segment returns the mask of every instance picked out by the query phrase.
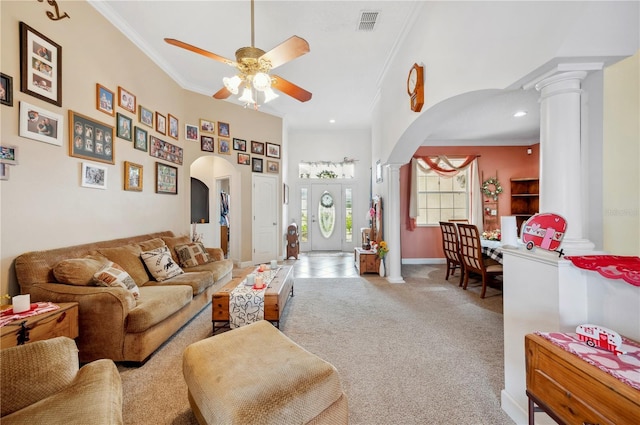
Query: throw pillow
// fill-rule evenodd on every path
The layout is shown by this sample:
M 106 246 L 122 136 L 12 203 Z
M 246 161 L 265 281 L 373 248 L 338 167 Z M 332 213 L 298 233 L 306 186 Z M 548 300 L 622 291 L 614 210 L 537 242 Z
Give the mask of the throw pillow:
M 201 242 L 200 242 L 178 245 L 175 246 L 175 251 L 181 267 L 193 267 L 207 263 L 211 261 L 210 257 L 204 246 Z
M 87 286 L 93 284 L 93 275 L 108 261 L 106 258 L 92 257 L 87 257 L 62 260 L 55 265 L 53 269 L 53 273 L 57 281 L 61 283 L 79 286 Z
M 146 241 L 140 242 L 138 244 L 142 252 L 147 251 L 148 251 L 166 246 L 165 242 L 160 238 L 155 238 Z
M 114 287 L 122 287 L 130 291 L 136 299 L 139 297 L 139 289 L 132 277 L 121 267 L 117 264 L 110 261 L 101 268 L 94 274 L 93 279 L 97 286 Z
M 121 266 L 124 270 L 128 272 L 138 286 L 142 286 L 149 281 L 149 277 L 143 263 L 140 258 L 141 248 L 136 245 L 124 245 L 124 246 L 109 248 L 98 248 L 97 253 L 102 255 L 111 261 Z
M 178 263 L 180 262 L 175 252 L 175 246 L 182 244 L 187 244 L 191 242 L 191 240 L 189 236 L 184 235 L 184 236 L 171 237 L 167 236 L 163 236 L 162 239 L 165 243 L 167 247 L 168 247 L 174 261 Z
M 184 273 L 184 272 L 173 259 L 167 247 L 163 247 L 141 253 L 141 257 L 147 267 L 147 268 L 156 281 L 160 282 L 166 280 Z

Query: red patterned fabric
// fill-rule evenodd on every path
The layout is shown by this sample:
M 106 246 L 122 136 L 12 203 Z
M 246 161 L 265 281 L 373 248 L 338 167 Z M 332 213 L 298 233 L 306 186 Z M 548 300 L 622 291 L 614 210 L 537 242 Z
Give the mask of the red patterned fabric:
M 24 312 L 18 313 L 14 313 L 12 308 L 4 310 L 0 313 L 0 327 L 1 327 L 15 320 L 21 319 L 33 316 L 47 312 L 56 310 L 60 308 L 60 306 L 49 302 L 39 302 L 31 304 L 31 309 Z
M 640 343 L 626 338 L 622 336 L 622 345 L 620 348 L 625 354 L 616 355 L 612 352 L 596 347 L 591 347 L 581 341 L 576 333 L 553 333 L 537 332 L 535 333 L 543 337 L 567 351 L 579 357 L 583 360 L 595 366 L 635 389 L 640 390 Z
M 573 264 L 577 267 L 588 270 L 596 271 L 606 278 L 613 279 L 621 279 L 635 286 L 640 286 L 640 257 L 605 255 L 589 255 L 587 256 L 566 256 L 565 259 L 571 260 Z

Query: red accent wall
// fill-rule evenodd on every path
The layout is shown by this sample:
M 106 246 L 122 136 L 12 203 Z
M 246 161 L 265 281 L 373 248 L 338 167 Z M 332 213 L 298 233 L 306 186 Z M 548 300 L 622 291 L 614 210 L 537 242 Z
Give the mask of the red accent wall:
M 479 176 L 481 180 L 484 172 L 484 178 L 495 177 L 497 172 L 498 179 L 504 190 L 499 196 L 499 216 L 510 215 L 510 178 L 539 177 L 539 143 L 531 146 L 482 146 L 429 147 L 423 146 L 417 150 L 415 156 L 428 156 L 445 155 L 451 157 L 478 155 Z M 442 248 L 441 232 L 439 226 L 418 227 L 410 232 L 408 225 L 409 192 L 410 188 L 409 176 L 410 164 L 406 164 L 400 169 L 401 235 L 401 255 L 403 259 L 445 258 Z M 526 154 L 529 148 L 533 150 L 531 154 Z

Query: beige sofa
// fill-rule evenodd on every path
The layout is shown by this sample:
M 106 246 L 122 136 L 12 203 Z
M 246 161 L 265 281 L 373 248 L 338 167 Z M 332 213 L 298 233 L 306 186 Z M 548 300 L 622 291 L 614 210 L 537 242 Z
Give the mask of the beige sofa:
M 79 368 L 77 347 L 72 339 L 65 337 L 59 337 L 31 343 L 1 350 L 0 355 L 2 401 L 0 422 L 4 425 L 74 424 L 117 425 L 123 423 L 122 410 L 122 385 L 120 376 L 114 363 L 105 359 L 89 363 Z
M 23 254 L 15 260 L 16 275 L 23 294 L 30 293 L 32 301 L 79 302 L 79 336 L 76 341 L 79 349 L 79 358 L 82 363 L 104 358 L 120 361 L 143 362 L 162 344 L 206 306 L 212 300 L 212 294 L 231 279 L 233 264 L 231 260 L 225 259 L 220 248 L 205 248 L 211 261 L 192 267 L 182 267 L 184 273 L 160 282 L 155 280 L 149 273 L 149 269 L 140 257 L 141 253 L 167 246 L 176 264 L 180 263 L 175 247 L 190 243 L 189 236 L 177 237 L 169 231 L 131 237 Z M 95 271 L 83 265 L 96 261 L 116 263 L 132 277 L 140 293 L 137 299 L 132 291 L 122 287 L 108 287 L 98 286 L 82 277 Z

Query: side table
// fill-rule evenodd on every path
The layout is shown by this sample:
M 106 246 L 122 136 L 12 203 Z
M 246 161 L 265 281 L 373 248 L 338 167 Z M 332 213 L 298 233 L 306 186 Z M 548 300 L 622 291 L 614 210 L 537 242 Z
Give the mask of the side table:
M 365 250 L 361 248 L 354 248 L 354 261 L 356 269 L 358 270 L 360 275 L 367 273 L 379 273 L 380 263 L 380 259 L 377 253 L 371 250 Z
M 0 328 L 1 337 L 0 342 L 0 348 L 6 348 L 22 344 L 18 339 L 21 339 L 19 334 L 24 333 L 28 342 L 38 341 L 52 338 L 60 336 L 66 336 L 73 339 L 79 336 L 78 319 L 78 302 L 70 303 L 55 303 L 61 307 L 55 311 L 51 311 L 21 319 L 16 320 L 7 324 Z M 27 331 L 22 331 L 23 327 Z

